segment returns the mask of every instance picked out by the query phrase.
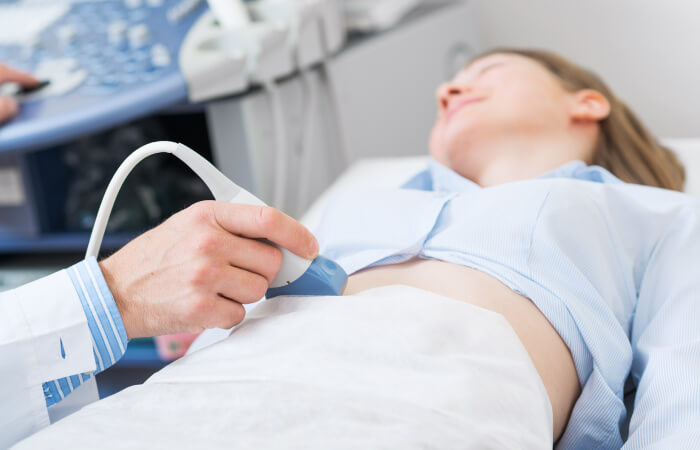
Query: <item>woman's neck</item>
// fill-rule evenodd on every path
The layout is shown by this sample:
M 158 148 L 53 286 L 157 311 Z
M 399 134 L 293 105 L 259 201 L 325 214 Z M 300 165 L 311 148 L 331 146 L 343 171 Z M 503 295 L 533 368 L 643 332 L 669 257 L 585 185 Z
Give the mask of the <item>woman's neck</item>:
M 590 163 L 594 139 L 586 139 L 570 134 L 564 134 L 559 136 L 522 137 L 507 139 L 491 140 L 487 142 L 478 143 L 474 142 L 469 149 L 461 148 L 456 159 L 449 165 L 452 169 L 483 187 L 487 187 L 510 182 L 533 178 L 555 169 L 571 161 L 580 160 Z

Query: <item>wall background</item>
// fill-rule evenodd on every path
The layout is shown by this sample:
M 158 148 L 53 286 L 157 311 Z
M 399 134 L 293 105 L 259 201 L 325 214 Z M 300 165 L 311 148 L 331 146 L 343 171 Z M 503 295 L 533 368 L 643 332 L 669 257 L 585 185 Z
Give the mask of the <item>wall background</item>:
M 474 2 L 481 43 L 484 48 L 503 45 L 544 48 L 555 51 L 598 73 L 623 100 L 627 102 L 658 137 L 700 137 L 700 2 L 685 0 L 658 1 L 654 0 L 526 0 L 470 0 Z

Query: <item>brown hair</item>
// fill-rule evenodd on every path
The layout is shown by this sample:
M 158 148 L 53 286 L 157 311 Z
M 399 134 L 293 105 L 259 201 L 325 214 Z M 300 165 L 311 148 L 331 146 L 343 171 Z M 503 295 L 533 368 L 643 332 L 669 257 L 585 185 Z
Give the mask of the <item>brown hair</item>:
M 610 104 L 610 113 L 608 117 L 600 121 L 600 137 L 594 152 L 593 163 L 607 169 L 623 181 L 681 191 L 685 181 L 685 169 L 673 152 L 660 144 L 635 115 L 612 91 L 597 75 L 553 53 L 542 50 L 507 48 L 495 48 L 487 51 L 476 57 L 472 61 L 494 54 L 506 53 L 527 57 L 539 63 L 560 79 L 565 89 L 572 91 L 587 89 L 593 89 L 604 95 Z

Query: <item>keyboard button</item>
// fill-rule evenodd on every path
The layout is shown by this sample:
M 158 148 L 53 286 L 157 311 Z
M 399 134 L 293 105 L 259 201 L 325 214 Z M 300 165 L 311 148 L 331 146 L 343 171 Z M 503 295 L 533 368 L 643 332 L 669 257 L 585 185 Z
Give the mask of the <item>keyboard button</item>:
M 144 24 L 140 24 L 133 26 L 129 29 L 128 34 L 129 41 L 131 48 L 136 49 L 144 47 L 150 40 L 150 31 L 148 27 Z
M 60 42 L 64 45 L 69 45 L 75 43 L 77 39 L 77 31 L 75 26 L 71 25 L 62 25 L 57 31 L 57 36 Z
M 108 24 L 108 39 L 111 44 L 121 44 L 125 42 L 126 38 L 127 26 L 126 22 L 122 21 L 116 21 Z
M 165 67 L 171 64 L 171 60 L 170 53 L 165 45 L 161 44 L 155 44 L 151 49 L 151 63 L 153 67 Z

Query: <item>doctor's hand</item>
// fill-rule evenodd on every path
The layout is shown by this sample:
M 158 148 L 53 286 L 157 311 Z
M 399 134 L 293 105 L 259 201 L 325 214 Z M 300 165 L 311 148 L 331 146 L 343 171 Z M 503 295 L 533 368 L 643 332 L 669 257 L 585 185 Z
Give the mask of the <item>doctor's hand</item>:
M 255 239 L 265 238 L 305 258 L 312 259 L 318 255 L 318 244 L 314 236 L 303 226 L 290 217 L 273 208 L 211 201 L 202 201 L 174 215 L 157 227 L 139 236 L 113 255 L 99 263 L 123 320 L 128 338 L 145 337 L 183 332 L 196 333 L 208 328 L 229 328 L 241 322 L 245 315 L 244 303 L 252 303 L 261 299 L 279 270 L 282 259 L 280 249 Z
M 11 82 L 19 83 L 21 86 L 30 87 L 36 86 L 40 82 L 30 75 L 11 68 L 0 63 L 0 84 Z M 11 97 L 4 97 L 0 96 L 0 124 L 8 120 L 18 112 L 19 106 L 16 100 Z

